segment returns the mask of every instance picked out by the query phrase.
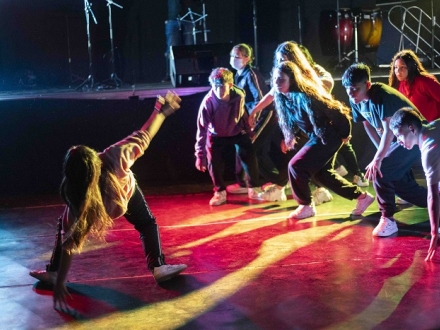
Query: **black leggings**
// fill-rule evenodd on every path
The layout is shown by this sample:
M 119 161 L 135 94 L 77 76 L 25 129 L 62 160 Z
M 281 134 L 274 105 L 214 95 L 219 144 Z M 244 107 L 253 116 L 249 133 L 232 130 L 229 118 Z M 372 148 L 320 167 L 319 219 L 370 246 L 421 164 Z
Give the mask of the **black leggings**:
M 146 258 L 148 270 L 152 271 L 156 267 L 165 264 L 164 257 L 161 248 L 161 244 L 159 232 L 155 217 L 152 214 L 142 192 L 136 183 L 134 192 L 128 204 L 127 211 L 124 216 L 134 227 L 140 234 L 140 238 L 142 242 Z M 58 218 L 56 241 L 49 264 L 46 266 L 46 270 L 49 271 L 56 272 L 59 267 L 61 255 L 62 235 L 62 218 Z

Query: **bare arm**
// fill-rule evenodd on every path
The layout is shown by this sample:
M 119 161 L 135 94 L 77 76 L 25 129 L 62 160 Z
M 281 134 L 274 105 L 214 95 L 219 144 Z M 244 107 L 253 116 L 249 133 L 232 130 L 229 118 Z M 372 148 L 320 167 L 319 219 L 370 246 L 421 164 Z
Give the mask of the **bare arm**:
M 72 259 L 72 252 L 65 248 L 70 244 L 63 244 L 66 242 L 63 242 L 61 254 L 59 267 L 57 271 L 57 276 L 56 281 L 54 285 L 53 300 L 53 308 L 69 313 L 69 309 L 67 303 L 67 296 L 70 297 L 65 284 L 68 272 L 70 268 Z M 74 224 L 75 218 L 70 209 L 66 206 L 62 217 L 63 229 L 64 233 L 68 233 L 73 224 Z M 74 244 L 72 243 L 70 246 Z
M 249 115 L 248 122 L 251 127 L 254 127 L 259 116 L 262 110 L 268 106 L 273 101 L 274 97 L 272 91 L 273 93 L 272 89 L 270 92 L 266 94 L 254 108 Z
M 440 200 L 438 188 L 438 183 L 434 184 L 428 186 L 428 195 L 427 200 L 431 231 L 431 239 L 427 257 L 426 257 L 425 261 L 431 261 L 435 254 L 437 249 L 438 239 L 439 233 L 438 235 L 440 212 L 439 214 L 440 205 L 439 207 Z
M 155 136 L 165 119 L 167 117 L 179 109 L 181 100 L 179 96 L 175 92 L 168 91 L 164 98 L 158 94 L 154 110 L 151 115 L 147 121 L 141 128 L 141 130 L 146 130 L 149 134 L 152 139 Z
M 376 130 L 371 124 L 366 121 L 364 121 L 363 124 L 366 132 L 372 142 L 375 146 L 377 149 L 379 146 L 380 142 L 380 138 Z
M 394 135 L 389 127 L 389 122 L 392 117 L 386 117 L 382 122 L 383 129 L 383 133 L 378 146 L 377 151 L 372 161 L 366 168 L 365 178 L 369 180 L 375 179 L 377 175 L 382 176 L 380 169 L 383 158 L 385 157 L 392 141 L 394 139 Z

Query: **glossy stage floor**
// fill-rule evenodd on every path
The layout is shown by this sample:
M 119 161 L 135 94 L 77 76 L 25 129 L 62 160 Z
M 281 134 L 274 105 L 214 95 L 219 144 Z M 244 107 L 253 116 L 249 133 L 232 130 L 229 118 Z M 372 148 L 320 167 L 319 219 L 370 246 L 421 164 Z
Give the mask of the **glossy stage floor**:
M 290 198 L 284 202 L 267 202 L 249 201 L 246 195 L 229 195 L 227 205 L 212 207 L 207 205 L 211 195 L 209 184 L 156 189 L 148 188 L 143 190 L 160 226 L 163 247 L 168 263 L 186 263 L 189 268 L 177 277 L 158 286 L 146 268 L 137 232 L 122 218 L 117 220 L 105 243 L 90 240 L 81 254 L 75 256 L 66 284 L 72 297 L 68 303 L 74 311 L 70 316 L 52 309 L 52 288 L 30 277 L 28 271 L 44 267 L 50 257 L 56 220 L 63 208 L 57 196 L 8 199 L 8 207 L 0 208 L 0 257 L 2 269 L 0 273 L 0 320 L 3 329 L 59 329 L 64 328 L 87 329 L 440 329 L 440 282 L 437 277 L 440 270 L 440 254 L 430 263 L 424 261 L 429 242 L 429 229 L 427 210 L 405 205 L 397 214 L 399 233 L 387 238 L 372 238 L 371 233 L 379 218 L 377 203 L 373 203 L 361 218 L 353 220 L 348 217 L 355 203 L 334 195 L 334 201 L 317 206 L 316 217 L 297 221 L 288 220 L 287 215 L 298 205 Z

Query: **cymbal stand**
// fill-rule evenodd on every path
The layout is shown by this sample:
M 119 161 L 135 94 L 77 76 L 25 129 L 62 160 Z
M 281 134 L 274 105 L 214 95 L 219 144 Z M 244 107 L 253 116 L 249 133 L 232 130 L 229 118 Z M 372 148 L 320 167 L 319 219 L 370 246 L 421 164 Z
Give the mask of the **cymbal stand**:
M 116 73 L 115 66 L 114 42 L 113 36 L 112 19 L 112 12 L 111 5 L 113 5 L 121 9 L 124 8 L 111 0 L 106 0 L 109 13 L 109 26 L 110 36 L 111 56 L 111 60 L 110 58 L 112 72 L 109 79 L 106 82 L 111 81 L 115 86 L 117 89 L 122 83 L 122 82 L 118 77 Z
M 192 24 L 192 28 L 193 40 L 194 44 L 197 44 L 197 33 L 202 32 L 200 31 L 196 31 L 196 30 L 195 26 L 197 22 L 203 21 L 203 24 L 204 42 L 207 43 L 207 34 L 206 25 L 206 19 L 207 15 L 205 11 L 205 5 L 203 2 L 203 13 L 201 14 L 196 13 L 191 10 L 191 8 L 188 8 L 188 12 L 183 16 L 178 19 L 183 22 L 188 22 Z M 184 19 L 189 16 L 190 19 Z
M 84 0 L 84 6 L 86 21 L 86 26 L 88 41 L 88 45 L 89 67 L 89 75 L 85 81 L 75 89 L 77 90 L 81 90 L 90 89 L 94 87 L 93 69 L 92 60 L 92 49 L 91 45 L 90 28 L 90 13 L 96 25 L 97 24 L 98 24 L 95 16 L 91 8 L 91 5 L 88 0 Z

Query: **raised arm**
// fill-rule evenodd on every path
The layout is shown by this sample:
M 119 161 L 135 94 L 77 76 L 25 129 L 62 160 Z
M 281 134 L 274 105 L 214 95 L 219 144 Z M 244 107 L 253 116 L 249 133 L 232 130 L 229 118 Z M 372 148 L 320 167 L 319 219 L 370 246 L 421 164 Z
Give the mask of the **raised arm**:
M 141 128 L 141 130 L 146 130 L 149 134 L 152 139 L 159 130 L 166 117 L 167 117 L 179 109 L 181 100 L 179 96 L 174 92 L 168 91 L 164 97 L 158 95 L 156 101 L 155 105 L 154 110 L 148 120 L 144 124 Z

